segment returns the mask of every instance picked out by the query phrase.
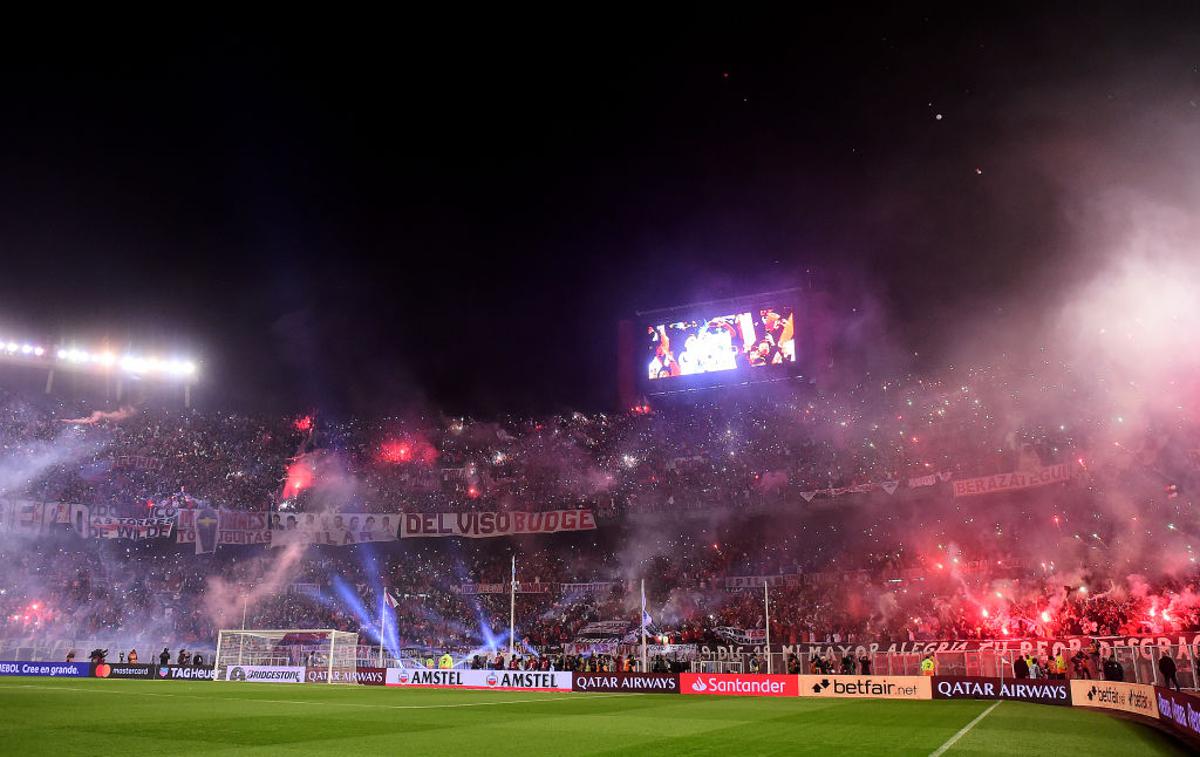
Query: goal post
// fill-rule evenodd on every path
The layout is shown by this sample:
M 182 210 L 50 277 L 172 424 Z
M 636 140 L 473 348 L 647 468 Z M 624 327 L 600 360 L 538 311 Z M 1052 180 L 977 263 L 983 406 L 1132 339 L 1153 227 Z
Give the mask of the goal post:
M 357 667 L 358 633 L 328 629 L 232 629 L 219 631 L 215 656 L 213 680 L 264 681 L 272 680 L 323 683 L 354 683 Z

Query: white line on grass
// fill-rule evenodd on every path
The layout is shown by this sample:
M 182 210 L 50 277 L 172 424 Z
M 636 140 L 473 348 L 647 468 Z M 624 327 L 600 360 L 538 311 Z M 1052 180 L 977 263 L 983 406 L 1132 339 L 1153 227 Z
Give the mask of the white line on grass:
M 322 701 L 264 699 L 248 697 L 223 697 L 132 691 L 26 684 L 1 686 L 0 692 L 6 689 L 17 688 L 49 690 L 151 697 L 183 698 L 245 702 L 258 702 L 297 705 L 337 706 L 405 710 L 444 709 L 562 701 L 582 699 L 578 693 L 569 696 L 535 699 L 508 700 L 428 705 L 395 705 Z M 584 695 L 584 697 L 593 699 L 618 697 L 641 696 L 636 693 L 617 693 Z
M 931 753 L 930 757 L 939 757 L 949 749 L 960 739 L 1002 703 L 997 701 L 956 733 L 936 750 Z

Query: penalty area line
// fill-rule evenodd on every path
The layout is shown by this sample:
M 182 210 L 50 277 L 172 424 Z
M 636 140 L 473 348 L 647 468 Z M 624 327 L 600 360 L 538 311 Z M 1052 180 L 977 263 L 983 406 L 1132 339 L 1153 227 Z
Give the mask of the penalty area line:
M 939 757 L 949 749 L 995 709 L 1000 705 L 1002 700 L 998 700 L 956 733 L 936 750 L 930 754 L 930 757 Z
M 374 703 L 360 703 L 321 701 L 264 699 L 247 697 L 226 697 L 154 692 L 124 691 L 105 689 L 94 689 L 75 687 L 43 686 L 31 684 L 0 686 L 0 692 L 9 689 L 35 689 L 53 691 L 64 691 L 85 693 L 166 698 L 186 698 L 212 701 L 255 702 L 295 705 L 334 706 L 398 710 L 415 710 L 448 709 L 530 703 L 555 702 L 573 700 L 641 696 L 637 693 L 624 693 L 583 695 L 575 694 L 560 697 L 425 705 L 394 705 Z

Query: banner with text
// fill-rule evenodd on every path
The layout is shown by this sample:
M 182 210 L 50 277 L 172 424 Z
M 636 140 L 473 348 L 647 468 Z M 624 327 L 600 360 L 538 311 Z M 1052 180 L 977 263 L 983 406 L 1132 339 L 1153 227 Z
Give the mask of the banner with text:
M 1070 636 L 1053 639 L 1027 639 L 928 641 L 878 641 L 854 643 L 837 643 L 821 642 L 772 645 L 772 651 L 781 651 L 784 655 L 794 654 L 803 659 L 834 656 L 839 658 L 848 655 L 859 657 L 865 654 L 896 654 L 919 655 L 949 652 L 993 652 L 1007 657 L 1013 654 L 1035 654 L 1040 657 L 1057 655 L 1060 650 L 1069 657 L 1079 650 L 1088 650 L 1094 643 L 1105 658 L 1115 649 L 1129 649 L 1143 659 L 1154 660 L 1154 650 L 1166 651 L 1177 657 L 1200 657 L 1200 632 L 1174 635 L 1108 636 Z M 760 645 L 731 643 L 724 645 L 700 645 L 697 651 L 701 659 L 735 659 L 745 654 L 765 652 Z
M 0 497 L 0 533 L 10 533 L 26 536 L 37 536 L 57 526 L 61 526 L 71 523 L 72 504 L 53 502 L 39 502 L 23 499 Z
M 91 672 L 91 663 L 59 663 L 12 661 L 0 661 L 0 676 L 73 677 L 88 677 Z
M 772 696 L 799 696 L 799 676 L 791 675 L 719 674 L 703 674 L 685 673 L 680 675 L 680 690 L 682 694 L 699 695 Z
M 765 629 L 744 629 L 733 627 L 727 627 L 723 626 L 714 628 L 715 633 L 721 638 L 729 642 L 736 644 L 746 644 L 750 645 L 761 644 L 765 641 L 765 637 L 766 633 Z
M 565 594 L 576 593 L 593 594 L 610 592 L 623 585 L 617 581 L 600 581 L 596 582 L 560 583 L 559 588 Z
M 95 538 L 111 539 L 142 540 L 169 537 L 173 535 L 175 524 L 175 518 L 128 518 L 93 514 L 91 521 L 91 535 Z
M 1071 478 L 1071 470 L 1069 464 L 1063 463 L 1028 471 L 1018 471 L 968 479 L 958 479 L 953 482 L 953 496 L 958 497 L 975 496 L 1008 491 L 1013 491 L 1044 486 L 1067 481 Z
M 921 676 L 845 676 L 801 675 L 799 678 L 800 696 L 809 696 L 833 698 L 862 698 L 917 699 L 927 700 L 932 698 L 930 678 Z
M 333 683 L 354 683 L 364 685 L 385 685 L 386 668 L 368 667 L 347 668 L 335 667 L 331 670 L 326 667 L 306 667 L 305 681 L 309 683 L 329 683 L 331 675 Z
M 105 663 L 92 664 L 92 676 L 98 678 L 131 679 L 153 679 L 157 676 L 158 666 L 148 664 L 128 663 Z
M 475 512 L 453 513 L 404 513 L 402 523 L 401 538 L 438 537 L 452 537 L 483 538 L 530 534 L 544 534 L 568 531 L 596 530 L 594 515 L 590 510 L 557 510 L 544 512 Z
M 1071 705 L 1071 681 L 1044 679 L 1006 679 L 982 677 L 961 677 L 933 676 L 933 699 L 959 699 L 1012 700 L 1055 705 Z
M 891 496 L 900 488 L 902 481 L 896 480 L 885 480 L 885 481 L 862 483 L 848 486 L 806 490 L 799 491 L 800 495 L 807 503 L 818 497 L 834 498 L 849 494 L 858 494 L 867 493 L 879 489 Z M 907 478 L 907 487 L 911 489 L 933 486 L 938 483 L 944 483 L 950 481 L 953 477 L 953 471 L 938 471 L 938 472 L 919 477 Z
M 1165 688 L 1156 688 L 1155 693 L 1160 722 L 1167 723 L 1180 732 L 1193 738 L 1200 738 L 1200 697 L 1170 690 Z
M 271 513 L 217 509 L 205 507 L 197 509 L 182 509 L 178 511 L 176 544 L 194 544 L 197 555 L 211 553 L 219 546 L 234 545 L 269 545 L 273 539 L 270 527 Z
M 594 692 L 679 693 L 679 676 L 675 674 L 649 673 L 580 673 L 573 673 L 573 687 L 575 691 Z
M 755 588 L 761 589 L 765 586 L 775 587 L 780 586 L 799 586 L 802 582 L 802 576 L 798 574 L 779 574 L 775 575 L 737 576 L 729 576 L 724 579 L 725 590 L 732 592 Z
M 225 681 L 280 683 L 304 683 L 305 667 L 285 666 L 232 665 L 226 667 Z
M 1077 679 L 1070 681 L 1072 702 L 1077 706 L 1112 709 L 1157 719 L 1159 715 L 1158 706 L 1152 685 L 1097 680 Z
M 157 669 L 157 675 L 160 680 L 213 680 L 215 671 L 212 667 L 197 666 L 159 665 Z
M 630 620 L 612 619 L 614 620 L 591 621 L 582 626 L 576 633 L 576 637 L 581 639 L 602 638 L 610 638 L 623 636 L 630 628 L 632 624 Z
M 456 588 L 460 594 L 510 594 L 510 583 L 463 583 Z M 531 582 L 517 582 L 515 592 L 519 594 L 535 594 L 548 593 L 551 585 Z
M 319 514 L 313 513 L 277 513 L 271 546 L 281 547 L 293 544 L 313 544 L 337 546 L 345 546 L 366 543 L 396 541 L 401 514 L 353 513 Z
M 570 691 L 572 687 L 572 672 L 549 672 L 489 670 L 447 670 L 388 668 L 386 675 L 386 685 L 395 687 L 457 688 L 504 690 L 553 691 Z

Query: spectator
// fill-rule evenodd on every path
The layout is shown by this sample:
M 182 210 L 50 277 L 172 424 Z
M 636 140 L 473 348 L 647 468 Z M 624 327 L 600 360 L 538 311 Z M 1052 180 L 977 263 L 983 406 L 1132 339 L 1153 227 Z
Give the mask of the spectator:
M 1025 656 L 1021 655 L 1017 655 L 1013 664 L 1013 673 L 1015 678 L 1020 680 L 1030 678 L 1030 668 Z
M 1090 679 L 1091 677 L 1087 659 L 1082 650 L 1078 650 L 1071 658 L 1073 674 L 1076 679 Z
M 793 653 L 788 655 L 787 662 L 787 672 L 791 675 L 797 675 L 802 672 L 799 660 L 796 654 Z
M 1104 680 L 1118 682 L 1123 681 L 1124 671 L 1122 666 L 1117 659 L 1115 650 L 1105 662 L 1103 668 Z
M 1177 678 L 1177 668 L 1174 659 L 1164 650 L 1158 662 L 1159 671 L 1163 678 L 1163 686 L 1168 687 L 1173 686 L 1176 691 L 1180 691 L 1180 687 Z

